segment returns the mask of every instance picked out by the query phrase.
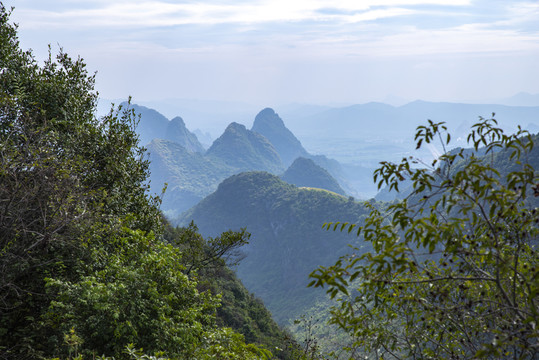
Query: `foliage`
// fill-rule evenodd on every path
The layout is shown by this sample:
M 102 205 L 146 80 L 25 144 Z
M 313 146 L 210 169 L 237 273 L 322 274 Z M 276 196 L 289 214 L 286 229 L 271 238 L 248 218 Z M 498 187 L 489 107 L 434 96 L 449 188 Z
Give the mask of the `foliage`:
M 509 358 L 530 359 L 539 357 L 538 313 L 537 308 L 539 277 L 537 249 L 539 231 L 537 203 L 539 177 L 536 170 L 528 161 L 536 162 L 538 158 L 532 136 L 521 130 L 514 135 L 505 135 L 494 119 L 480 119 L 467 138 L 474 148 L 473 152 L 458 151 L 445 154 L 429 168 L 415 168 L 413 159 L 403 159 L 400 164 L 384 163 L 375 173 L 379 185 L 397 189 L 401 180 L 410 179 L 413 183 L 413 193 L 402 202 L 392 204 L 384 214 L 374 208 L 362 227 L 346 223 L 329 223 L 325 227 L 356 232 L 372 245 L 373 251 L 358 256 L 353 254 L 342 257 L 333 266 L 320 268 L 312 273 L 312 286 L 327 286 L 327 292 L 341 303 L 332 310 L 332 321 L 355 338 L 355 346 L 375 358 L 417 358 L 434 359 Z M 429 126 L 419 126 L 416 136 L 417 147 L 439 138 L 444 148 L 451 140 L 443 123 L 429 122 Z M 495 165 L 510 162 L 514 165 L 504 173 L 500 172 Z M 485 156 L 475 156 L 482 145 Z M 350 286 L 355 279 L 360 280 L 358 286 Z
M 40 318 L 48 306 L 50 298 L 46 293 L 43 278 L 48 277 L 75 279 L 80 275 L 79 259 L 88 259 L 88 241 L 93 237 L 104 235 L 114 219 L 122 218 L 132 229 L 159 230 L 157 200 L 147 196 L 145 182 L 148 164 L 142 156 L 144 149 L 137 147 L 137 138 L 133 131 L 136 122 L 127 111 L 112 112 L 105 118 L 98 120 L 93 115 L 98 94 L 93 90 L 94 78 L 88 74 L 81 59 L 74 60 L 62 52 L 54 60 L 51 55 L 40 67 L 30 53 L 19 50 L 15 27 L 9 23 L 9 12 L 2 6 L 0 10 L 0 71 L 0 201 L 2 208 L 0 215 L 0 295 L 0 340 L 2 351 L 31 353 L 36 351 L 36 355 L 48 346 L 42 338 L 49 335 L 49 330 L 44 328 Z
M 83 338 L 85 348 L 95 350 L 105 354 L 120 354 L 129 343 L 143 344 L 148 351 L 166 350 L 169 356 L 189 357 L 198 346 L 204 333 L 212 328 L 213 316 L 219 300 L 207 293 L 199 293 L 194 282 L 189 280 L 182 272 L 181 255 L 179 250 L 139 231 L 124 229 L 123 233 L 115 234 L 118 238 L 108 237 L 106 246 L 101 247 L 93 243 L 92 253 L 93 261 L 88 264 L 84 275 L 76 281 L 64 281 L 60 279 L 45 279 L 49 293 L 54 295 L 45 317 L 47 325 L 53 329 L 60 328 L 66 333 L 71 326 L 77 330 L 77 334 Z
M 341 328 L 334 324 L 330 323 L 332 306 L 337 304 L 336 300 L 327 296 L 319 301 L 291 324 L 288 328 L 301 346 L 303 355 L 310 354 L 314 357 L 337 360 L 355 358 L 356 354 L 347 352 L 347 349 L 351 349 L 353 338 Z
M 243 230 L 238 232 L 226 231 L 217 237 L 204 239 L 198 232 L 198 228 L 193 222 L 186 227 L 180 227 L 174 228 L 167 224 L 164 235 L 165 240 L 179 248 L 182 253 L 182 262 L 186 267 L 184 273 L 197 280 L 199 291 L 209 292 L 220 295 L 220 305 L 217 309 L 216 318 L 216 324 L 220 327 L 228 327 L 243 335 L 247 343 L 256 345 L 266 349 L 270 349 L 276 358 L 283 359 L 292 359 L 289 349 L 296 347 L 295 343 L 288 334 L 281 330 L 272 318 L 271 314 L 265 307 L 263 303 L 246 289 L 236 275 L 227 265 L 231 263 L 234 267 L 244 256 L 240 248 L 246 244 L 250 234 Z
M 207 267 L 218 266 L 223 267 L 223 262 L 230 266 L 237 265 L 244 256 L 240 249 L 243 245 L 248 244 L 249 234 L 244 228 L 237 232 L 228 230 L 213 238 L 209 237 L 205 240 L 198 232 L 198 228 L 193 221 L 186 227 L 181 227 L 173 228 L 167 225 L 164 237 L 168 241 L 176 246 L 183 252 L 184 256 L 183 262 L 187 267 L 186 272 L 188 275 L 193 271 L 197 271 Z
M 295 359 L 291 352 L 298 346 L 290 335 L 278 327 L 271 314 L 266 308 L 263 303 L 245 288 L 234 272 L 225 266 L 211 268 L 205 268 L 200 275 L 199 287 L 221 295 L 221 305 L 217 310 L 217 325 L 231 328 L 244 336 L 247 343 L 256 344 L 271 351 L 278 359 Z
M 82 59 L 74 60 L 62 52 L 54 59 L 51 54 L 41 67 L 30 53 L 20 51 L 15 26 L 9 23 L 9 13 L 0 3 L 0 208 L 0 358 L 93 357 L 97 354 L 120 359 L 131 355 L 124 352 L 130 343 L 156 353 L 155 357 L 168 356 L 175 358 L 256 358 L 271 357 L 270 352 L 245 343 L 242 336 L 229 329 L 217 327 L 215 317 L 220 298 L 207 291 L 198 291 L 196 280 L 186 275 L 181 249 L 162 241 L 162 219 L 158 208 L 159 199 L 148 195 L 148 163 L 135 131 L 137 121 L 129 107 L 120 107 L 101 119 L 94 116 L 97 94 L 94 90 L 94 76 L 88 75 Z M 225 244 L 234 236 L 227 234 L 215 243 Z M 140 358 L 152 358 L 132 350 Z

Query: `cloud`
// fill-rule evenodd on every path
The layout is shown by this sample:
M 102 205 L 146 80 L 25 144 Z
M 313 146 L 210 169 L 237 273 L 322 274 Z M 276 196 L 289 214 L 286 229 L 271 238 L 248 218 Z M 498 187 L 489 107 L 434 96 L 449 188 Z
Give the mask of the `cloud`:
M 14 13 L 23 31 L 41 31 L 77 32 L 88 40 L 93 39 L 95 45 L 109 50 L 147 47 L 160 48 L 164 51 L 212 52 L 212 50 L 237 52 L 238 47 L 254 49 L 261 47 L 274 50 L 284 56 L 315 55 L 323 58 L 345 56 L 390 56 L 463 53 L 472 54 L 511 51 L 537 51 L 539 40 L 539 4 L 533 2 L 500 3 L 490 6 L 490 2 L 458 0 L 309 0 L 193 1 L 138 0 L 50 1 L 47 7 L 30 6 L 35 0 L 21 0 L 21 6 Z
M 254 24 L 258 23 L 314 21 L 325 22 L 330 21 L 347 23 L 372 20 L 408 14 L 415 10 L 401 8 L 407 6 L 430 5 L 460 6 L 469 5 L 469 0 L 367 0 L 363 1 L 349 0 L 332 1 L 326 0 L 264 0 L 245 2 L 235 2 L 225 3 L 216 1 L 175 3 L 177 2 L 139 0 L 137 1 L 104 1 L 85 2 L 84 6 L 76 7 L 72 1 L 68 7 L 64 4 L 55 8 L 54 2 L 46 8 L 22 8 L 19 17 L 25 19 L 25 27 L 58 26 L 69 25 L 91 27 L 97 26 L 118 27 L 156 27 L 186 25 L 207 25 L 229 23 Z M 323 11 L 332 8 L 333 12 Z

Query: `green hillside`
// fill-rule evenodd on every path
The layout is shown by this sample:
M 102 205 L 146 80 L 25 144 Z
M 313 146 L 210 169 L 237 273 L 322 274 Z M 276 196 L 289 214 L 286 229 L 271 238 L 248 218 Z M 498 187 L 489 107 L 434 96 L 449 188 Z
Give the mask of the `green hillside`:
M 303 311 L 313 305 L 322 292 L 307 288 L 308 274 L 319 265 L 327 265 L 333 262 L 348 249 L 347 244 L 354 241 L 361 247 L 356 239 L 345 234 L 328 232 L 322 229 L 322 223 L 345 219 L 352 222 L 358 222 L 367 212 L 364 204 L 352 201 L 348 198 L 331 192 L 297 187 L 286 183 L 276 176 L 265 172 L 249 172 L 232 176 L 221 183 L 216 192 L 210 195 L 177 220 L 180 224 L 186 224 L 194 220 L 203 235 L 216 235 L 224 229 L 235 229 L 246 228 L 252 235 L 250 242 L 244 249 L 246 256 L 237 268 L 237 274 L 249 290 L 262 299 L 279 323 L 284 324 L 301 315 Z
M 207 291 L 220 296 L 220 304 L 216 312 L 216 324 L 221 327 L 227 327 L 231 328 L 244 336 L 247 343 L 261 345 L 272 352 L 277 359 L 296 359 L 293 355 L 298 348 L 297 344 L 287 332 L 280 328 L 273 319 L 271 314 L 260 299 L 248 291 L 232 269 L 226 264 L 238 255 L 242 254 L 236 250 L 241 249 L 241 245 L 232 247 L 222 255 L 213 258 L 215 249 L 223 250 L 228 244 L 235 243 L 240 244 L 248 238 L 248 234 L 240 232 L 236 233 L 228 231 L 215 238 L 203 238 L 199 233 L 196 225 L 190 224 L 186 227 L 173 227 L 165 220 L 164 240 L 180 249 L 184 255 L 181 263 L 185 265 L 188 274 L 197 279 L 199 292 Z M 220 239 L 226 239 L 223 243 Z

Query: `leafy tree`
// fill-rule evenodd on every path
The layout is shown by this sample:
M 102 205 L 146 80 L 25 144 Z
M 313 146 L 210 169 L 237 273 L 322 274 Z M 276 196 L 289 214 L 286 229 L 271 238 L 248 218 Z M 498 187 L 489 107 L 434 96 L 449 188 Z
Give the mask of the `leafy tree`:
M 0 215 L 0 342 L 8 352 L 33 351 L 47 346 L 43 339 L 51 330 L 43 328 L 40 317 L 48 306 L 50 299 L 45 290 L 44 277 L 74 280 L 81 275 L 79 265 L 91 259 L 88 249 L 91 241 L 106 238 L 120 220 L 127 226 L 149 232 L 159 230 L 158 199 L 149 197 L 145 183 L 148 166 L 134 130 L 137 121 L 127 109 L 112 112 L 100 120 L 93 116 L 98 95 L 94 90 L 94 77 L 88 74 L 81 59 L 74 60 L 62 52 L 54 59 L 51 54 L 41 67 L 29 52 L 20 51 L 15 26 L 9 23 L 9 12 L 1 5 L 0 11 L 0 202 L 2 209 Z
M 396 359 L 463 359 L 488 358 L 535 359 L 539 357 L 538 303 L 539 279 L 539 258 L 537 254 L 539 213 L 537 208 L 539 192 L 539 177 L 535 167 L 539 154 L 533 146 L 537 138 L 520 129 L 515 135 L 506 135 L 497 125 L 496 119 L 481 119 L 473 126 L 468 139 L 474 151 L 458 150 L 446 153 L 429 167 L 417 169 L 417 160 L 404 158 L 400 164 L 383 163 L 374 175 L 379 187 L 385 184 L 398 190 L 399 182 L 410 179 L 413 184 L 412 194 L 402 201 L 393 204 L 383 213 L 373 208 L 363 226 L 345 223 L 325 224 L 327 228 L 354 231 L 372 246 L 372 251 L 359 255 L 353 254 L 341 257 L 333 266 L 320 268 L 312 273 L 312 286 L 326 286 L 329 294 L 341 303 L 332 310 L 332 322 L 348 332 L 355 340 L 354 346 L 373 358 Z M 429 122 L 428 126 L 419 126 L 416 135 L 417 148 L 438 138 L 444 147 L 451 141 L 443 123 Z M 504 171 L 499 171 L 499 164 L 512 164 Z
M 166 226 L 164 235 L 165 240 L 175 245 L 184 252 L 184 263 L 187 267 L 186 272 L 189 275 L 191 271 L 195 271 L 210 267 L 222 267 L 225 263 L 230 266 L 236 265 L 245 257 L 241 251 L 241 247 L 249 242 L 250 235 L 244 228 L 239 231 L 225 231 L 215 238 L 209 237 L 205 240 L 200 234 L 195 223 L 192 220 L 187 227 L 176 227 Z
M 215 314 L 220 299 L 209 292 L 198 291 L 196 281 L 185 276 L 181 250 L 162 241 L 162 224 L 158 198 L 148 195 L 148 163 L 135 131 L 137 121 L 129 107 L 120 107 L 99 120 L 94 116 L 97 94 L 94 89 L 94 76 L 88 74 L 82 59 L 74 60 L 62 52 L 54 59 L 52 55 L 40 66 L 30 52 L 20 51 L 15 26 L 9 23 L 9 12 L 0 3 L 0 358 L 36 358 L 104 355 L 119 359 L 128 356 L 148 357 L 137 352 L 134 346 L 175 358 L 218 358 L 225 359 L 270 357 L 271 353 L 252 345 L 246 345 L 242 336 L 229 329 L 216 327 Z
M 48 327 L 52 329 L 60 329 L 59 333 L 67 333 L 73 326 L 84 341 L 84 349 L 100 350 L 103 354 L 120 354 L 129 343 L 135 343 L 149 351 L 166 350 L 168 355 L 189 357 L 200 344 L 204 333 L 212 328 L 213 316 L 219 300 L 208 293 L 199 293 L 196 288 L 196 283 L 190 280 L 182 273 L 181 256 L 179 250 L 139 231 L 124 229 L 122 233 L 117 234 L 118 239 L 107 237 L 107 246 L 94 246 L 91 250 L 94 261 L 90 262 L 84 276 L 76 281 L 68 281 L 61 279 L 45 279 L 48 292 L 55 295 L 44 318 Z
M 131 343 L 142 345 L 145 351 L 150 353 L 162 351 L 172 358 L 212 358 L 212 354 L 222 359 L 256 358 L 265 353 L 269 358 L 272 354 L 254 345 L 246 345 L 243 336 L 227 328 L 216 326 L 215 312 L 221 300 L 209 292 L 198 292 L 196 282 L 183 273 L 182 254 L 179 249 L 142 232 L 125 228 L 114 238 L 108 237 L 106 247 L 93 246 L 92 253 L 94 259 L 85 275 L 76 281 L 67 281 L 59 279 L 45 279 L 47 290 L 55 295 L 44 318 L 48 328 L 61 330 L 58 334 L 68 334 L 73 328 L 82 341 L 79 353 L 89 355 L 93 352 L 117 356 Z M 49 343 L 59 348 L 63 339 L 50 336 Z

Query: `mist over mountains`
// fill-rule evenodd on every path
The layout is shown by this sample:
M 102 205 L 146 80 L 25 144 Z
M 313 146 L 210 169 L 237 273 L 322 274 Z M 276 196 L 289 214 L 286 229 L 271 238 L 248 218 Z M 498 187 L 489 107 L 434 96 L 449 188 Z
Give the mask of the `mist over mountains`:
M 372 179 L 372 171 L 381 160 L 395 160 L 412 155 L 429 161 L 448 149 L 439 149 L 434 145 L 424 147 L 421 152 L 414 151 L 413 134 L 417 125 L 425 124 L 427 120 L 445 121 L 454 138 L 453 146 L 457 147 L 464 143 L 464 136 L 479 116 L 490 117 L 494 111 L 501 127 L 510 132 L 523 122 L 532 133 L 539 129 L 539 107 L 415 102 L 397 107 L 376 102 L 339 108 L 300 106 L 287 108 L 288 115 L 279 115 L 273 108 L 264 108 L 252 118 L 252 128 L 235 121 L 230 122 L 206 150 L 179 115 L 170 120 L 156 111 L 142 106 L 131 105 L 141 118 L 138 130 L 149 151 L 152 191 L 159 192 L 164 183 L 168 185 L 161 208 L 175 225 L 186 226 L 193 220 L 204 236 L 215 236 L 224 231 L 246 228 L 252 235 L 249 244 L 242 248 L 246 256 L 235 269 L 239 277 L 249 290 L 262 299 L 280 325 L 290 325 L 293 320 L 326 300 L 324 293 L 307 288 L 308 274 L 317 266 L 331 264 L 348 250 L 347 244 L 352 243 L 361 251 L 367 250 L 358 238 L 342 233 L 327 232 L 321 228 L 324 222 L 339 221 L 361 223 L 369 211 L 365 202 L 355 201 L 356 197 L 371 198 L 377 194 L 377 188 Z M 392 201 L 400 196 L 383 189 L 369 204 L 381 209 L 386 205 L 376 201 Z M 198 133 L 203 134 L 203 124 L 197 124 Z M 503 167 L 507 160 L 503 157 L 499 166 Z M 303 139 L 312 145 L 303 146 Z M 308 149 L 318 149 L 313 155 Z
M 403 157 L 412 155 L 420 157 L 429 162 L 444 149 L 437 148 L 425 148 L 418 152 L 414 152 L 413 139 L 416 127 L 426 123 L 428 119 L 437 122 L 445 122 L 453 136 L 453 146 L 463 146 L 469 127 L 481 117 L 490 118 L 493 113 L 504 131 L 514 132 L 519 124 L 533 132 L 539 131 L 539 106 L 512 106 L 489 104 L 436 103 L 423 101 L 415 101 L 398 107 L 380 103 L 370 103 L 330 109 L 302 117 L 296 116 L 288 122 L 288 127 L 301 139 L 306 149 L 314 153 L 322 153 L 343 163 L 373 168 L 382 160 L 397 161 Z M 284 118 L 288 114 L 283 113 Z
M 302 186 L 319 187 L 342 194 L 355 191 L 347 184 L 342 167 L 338 162 L 321 155 L 311 155 L 302 146 L 300 142 L 286 127 L 282 119 L 270 108 L 263 109 L 255 118 L 252 131 L 243 125 L 235 122 L 230 123 L 221 136 L 217 138 L 206 151 L 193 132 L 189 131 L 181 117 L 175 117 L 170 121 L 156 111 L 139 105 L 131 105 L 135 112 L 141 116 L 137 130 L 143 143 L 147 143 L 150 158 L 151 182 L 152 191 L 158 193 L 167 185 L 167 190 L 163 200 L 162 209 L 170 216 L 174 217 L 193 206 L 216 189 L 218 184 L 230 175 L 246 171 L 265 171 L 281 176 L 299 155 L 309 159 L 308 164 L 303 166 L 296 165 L 287 175 L 293 181 L 299 181 Z
M 444 151 L 433 144 L 416 151 L 412 139 L 416 127 L 430 119 L 436 122 L 445 121 L 453 137 L 453 146 L 461 146 L 470 126 L 481 116 L 490 117 L 494 113 L 504 130 L 512 132 L 519 123 L 532 132 L 539 132 L 539 106 L 516 106 L 480 104 L 438 103 L 418 101 L 397 107 L 381 103 L 371 103 L 340 107 L 295 104 L 284 106 L 279 116 L 272 108 L 266 108 L 246 120 L 246 112 L 253 109 L 247 105 L 242 112 L 240 103 L 204 102 L 184 102 L 174 106 L 187 108 L 191 117 L 174 115 L 173 120 L 169 120 L 155 110 L 140 105 L 131 105 L 141 116 L 139 127 L 142 143 L 147 144 L 155 138 L 172 141 L 184 147 L 188 153 L 200 153 L 206 160 L 203 165 L 185 167 L 182 175 L 166 178 L 158 174 L 175 173 L 173 169 L 153 168 L 152 182 L 155 191 L 159 192 L 164 182 L 169 183 L 163 209 L 174 210 L 175 216 L 192 206 L 217 188 L 218 183 L 232 174 L 248 170 L 265 170 L 280 176 L 297 157 L 308 158 L 327 171 L 347 194 L 359 198 L 367 199 L 375 196 L 378 190 L 372 180 L 372 173 L 381 160 L 396 161 L 412 155 L 429 162 Z M 154 156 L 158 157 L 161 165 L 170 163 L 164 159 L 174 158 L 175 168 L 185 157 L 187 163 L 193 163 L 193 155 L 175 153 L 171 148 L 161 154 L 164 149 L 162 142 L 159 147 L 152 146 Z M 211 128 L 205 128 L 208 124 L 214 129 L 218 123 L 224 130 L 216 136 L 213 144 L 209 144 Z M 187 129 L 186 123 L 197 129 L 198 134 L 205 134 L 205 148 L 195 134 Z M 196 111 L 214 114 L 211 121 Z M 201 176 L 207 180 L 201 188 L 197 178 Z M 251 130 L 240 122 L 247 124 L 253 121 Z M 231 119 L 235 119 L 226 125 L 222 123 Z M 174 107 L 168 104 L 169 111 Z M 262 135 L 265 141 L 255 134 Z

